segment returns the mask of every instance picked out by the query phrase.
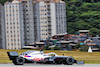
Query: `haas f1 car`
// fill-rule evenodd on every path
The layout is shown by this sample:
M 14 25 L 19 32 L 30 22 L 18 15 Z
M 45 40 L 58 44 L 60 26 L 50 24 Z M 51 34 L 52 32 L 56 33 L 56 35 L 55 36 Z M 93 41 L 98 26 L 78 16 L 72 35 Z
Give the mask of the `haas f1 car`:
M 55 53 L 54 52 L 48 53 L 44 53 L 44 51 L 27 51 L 23 53 L 18 56 L 18 53 L 15 51 L 10 51 L 12 52 L 7 52 L 7 53 L 9 57 L 11 61 L 12 59 L 12 62 L 16 65 L 23 65 L 25 63 L 35 63 L 33 62 L 40 63 L 44 63 L 57 64 L 62 64 L 73 65 L 73 63 L 82 64 L 84 64 L 84 61 L 78 61 L 73 58 L 74 57 L 68 56 L 59 56 Z

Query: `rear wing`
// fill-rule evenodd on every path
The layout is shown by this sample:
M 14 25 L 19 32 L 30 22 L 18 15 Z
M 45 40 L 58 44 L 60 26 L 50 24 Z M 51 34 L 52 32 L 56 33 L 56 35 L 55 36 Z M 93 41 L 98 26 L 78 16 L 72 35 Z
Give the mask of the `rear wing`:
M 18 58 L 18 53 L 15 51 L 10 51 L 12 52 L 7 52 L 8 56 L 10 60 L 15 60 L 16 58 L 17 56 Z

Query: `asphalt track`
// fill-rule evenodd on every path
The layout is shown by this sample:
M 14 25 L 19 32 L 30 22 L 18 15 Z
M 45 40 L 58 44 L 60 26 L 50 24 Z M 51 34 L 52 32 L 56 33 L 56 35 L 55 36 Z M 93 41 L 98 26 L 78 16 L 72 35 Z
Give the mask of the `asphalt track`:
M 27 63 L 29 64 L 20 65 L 8 64 L 0 64 L 0 67 L 100 67 L 100 64 L 84 64 L 80 65 L 78 64 L 68 65 L 58 64 L 54 65 L 56 64 L 35 64 L 37 63 L 32 64 L 31 62 L 31 64 Z

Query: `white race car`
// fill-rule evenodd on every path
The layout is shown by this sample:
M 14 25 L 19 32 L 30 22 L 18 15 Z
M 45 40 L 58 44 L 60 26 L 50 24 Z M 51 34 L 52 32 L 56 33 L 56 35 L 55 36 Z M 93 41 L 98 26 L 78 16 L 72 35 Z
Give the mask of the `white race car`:
M 7 52 L 7 53 L 9 57 L 11 61 L 12 59 L 12 62 L 16 65 L 23 65 L 25 63 L 32 63 L 30 62 L 35 63 L 33 62 L 40 63 L 44 63 L 57 64 L 63 64 L 61 63 L 65 64 L 72 65 L 73 63 L 84 64 L 84 61 L 78 61 L 73 58 L 74 57 L 68 56 L 59 56 L 55 53 L 54 52 L 48 53 L 44 53 L 44 51 L 27 51 L 23 53 L 18 56 L 18 53 L 15 51 L 10 51 L 12 52 Z

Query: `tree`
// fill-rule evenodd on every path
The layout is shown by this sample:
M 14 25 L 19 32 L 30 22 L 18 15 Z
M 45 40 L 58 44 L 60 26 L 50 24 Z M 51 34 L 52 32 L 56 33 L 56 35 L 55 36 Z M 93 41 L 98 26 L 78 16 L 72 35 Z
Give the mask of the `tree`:
M 94 2 L 97 0 L 69 0 L 71 1 L 67 0 L 66 0 L 67 2 L 66 1 L 67 5 L 66 3 L 67 9 L 66 8 L 67 18 L 67 32 L 70 34 L 75 34 L 78 30 L 82 29 L 85 30 L 83 29 L 88 30 L 90 30 L 92 36 L 95 36 L 96 34 L 100 35 L 99 31 L 100 29 L 100 19 L 99 21 L 100 17 L 100 8 L 99 10 L 100 6 L 100 1 L 98 0 L 96 1 L 98 2 Z M 95 27 L 96 31 L 94 30 L 93 32 L 93 27 L 94 29 Z
M 87 52 L 88 50 L 88 46 L 86 45 L 81 45 L 80 50 L 80 51 Z
M 8 1 L 12 1 L 10 0 L 0 0 L 0 2 L 3 6 L 5 2 Z
M 81 48 L 80 47 L 80 44 L 76 44 L 75 47 L 77 49 Z
M 52 49 L 55 50 L 60 50 L 60 49 L 57 45 Z
M 100 35 L 100 30 L 96 28 L 92 28 L 91 27 L 90 32 L 91 30 L 90 35 L 94 36 L 99 35 Z
M 50 50 L 52 48 L 49 48 L 49 45 L 46 45 L 44 48 L 44 50 Z

